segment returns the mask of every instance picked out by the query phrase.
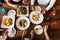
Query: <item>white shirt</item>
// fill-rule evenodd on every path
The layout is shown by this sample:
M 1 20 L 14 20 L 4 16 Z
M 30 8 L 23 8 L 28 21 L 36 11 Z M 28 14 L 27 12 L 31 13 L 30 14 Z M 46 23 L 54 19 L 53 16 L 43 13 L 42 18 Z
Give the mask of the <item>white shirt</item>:
M 46 11 L 49 11 L 53 6 L 55 4 L 56 0 L 37 0 L 37 1 L 39 5 L 48 5 L 46 8 Z M 31 5 L 34 5 L 35 0 L 31 0 Z M 49 5 L 48 5 L 49 4 Z

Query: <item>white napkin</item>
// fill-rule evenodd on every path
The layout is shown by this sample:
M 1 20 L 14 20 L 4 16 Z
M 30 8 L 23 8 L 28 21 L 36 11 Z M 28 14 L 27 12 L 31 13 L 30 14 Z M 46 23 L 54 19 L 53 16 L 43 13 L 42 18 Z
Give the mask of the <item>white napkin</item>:
M 24 40 L 30 40 L 30 38 L 24 38 Z

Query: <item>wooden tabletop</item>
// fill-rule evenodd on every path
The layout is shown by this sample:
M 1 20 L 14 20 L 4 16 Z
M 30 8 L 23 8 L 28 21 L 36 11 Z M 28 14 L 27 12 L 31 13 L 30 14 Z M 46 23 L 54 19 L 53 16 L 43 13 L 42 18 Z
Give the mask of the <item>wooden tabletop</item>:
M 28 30 L 28 32 L 27 35 L 28 33 L 27 37 L 30 37 L 30 31 L 33 30 L 36 25 L 32 23 L 30 23 L 30 27 L 26 30 Z M 17 10 L 9 6 L 5 3 L 3 3 L 2 6 L 4 8 L 8 11 L 12 9 Z M 15 27 L 17 31 L 15 38 L 16 37 L 21 37 L 22 31 L 17 29 L 16 26 Z M 45 38 L 44 33 L 40 34 L 42 35 L 36 35 L 36 34 L 33 36 L 40 38 Z M 48 26 L 49 24 L 50 23 L 43 22 L 40 24 L 38 25 L 42 25 L 40 26 L 45 27 L 43 26 L 47 24 Z M 29 5 L 28 4 L 28 6 L 29 6 Z M 16 20 L 16 19 L 15 18 L 15 20 Z
M 33 30 L 36 25 L 32 23 L 30 23 L 30 27 L 27 29 L 28 33 L 26 34 L 29 34 L 29 35 L 26 36 L 29 37 L 30 37 L 30 32 L 32 30 Z M 3 3 L 2 6 L 3 7 L 8 11 L 12 9 L 17 10 L 9 6 L 5 3 Z M 21 37 L 22 31 L 17 29 L 15 25 L 15 28 L 17 32 L 15 37 Z M 44 38 L 44 33 L 40 34 L 42 35 L 36 35 L 36 34 L 33 36 L 40 38 Z M 49 24 L 44 22 L 43 23 L 39 25 L 44 26 L 45 24 Z M 15 20 L 16 20 L 16 19 L 15 18 Z
M 56 10 L 56 15 L 53 17 L 51 17 L 51 22 L 46 23 L 48 22 L 43 22 L 39 25 L 45 26 L 44 25 L 48 24 L 49 26 L 48 33 L 51 39 L 52 38 L 60 38 L 60 24 L 59 26 L 60 22 L 60 0 L 55 0 L 57 1 L 55 5 L 54 6 Z M 5 9 L 7 10 L 11 10 L 12 9 L 17 10 L 9 6 L 5 3 L 3 4 L 2 4 Z M 33 29 L 35 25 L 31 23 L 30 27 L 28 28 L 30 29 L 27 29 L 29 33 L 32 29 Z M 23 31 L 21 31 L 16 28 L 17 32 L 16 36 L 20 37 L 20 33 Z M 38 36 L 39 35 L 34 35 L 37 37 L 44 38 L 44 33 Z M 52 26 L 49 24 L 52 22 L 56 22 L 56 24 Z M 51 10 L 47 13 L 51 13 L 52 9 Z M 50 16 L 47 14 L 46 14 L 46 15 Z M 0 17 L 3 17 L 1 16 L 0 16 Z M 3 14 L 0 14 L 1 15 Z

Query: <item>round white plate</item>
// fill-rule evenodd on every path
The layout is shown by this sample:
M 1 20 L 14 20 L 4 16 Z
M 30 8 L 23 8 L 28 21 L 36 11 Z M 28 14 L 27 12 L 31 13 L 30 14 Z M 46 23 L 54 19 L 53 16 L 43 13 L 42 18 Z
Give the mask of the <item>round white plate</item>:
M 30 22 L 28 18 L 24 16 L 22 16 L 18 18 L 16 22 L 16 26 L 19 30 L 23 30 L 28 29 L 29 25 L 30 27 Z M 19 23 L 21 19 L 23 19 L 27 21 L 28 23 L 26 27 L 21 27 Z
M 8 29 L 8 37 L 14 37 L 16 33 L 16 32 L 15 28 L 10 29 Z M 13 33 L 12 30 L 12 29 L 13 29 Z
M 14 2 L 18 2 L 22 0 L 13 0 Z
M 42 13 L 38 13 L 40 17 L 38 21 L 34 21 L 32 18 L 33 15 L 36 14 L 36 11 L 32 11 L 30 14 L 30 17 L 29 17 L 32 23 L 34 24 L 38 24 L 42 23 L 44 18 Z
M 42 34 L 43 33 L 43 29 L 42 26 L 38 25 L 36 25 L 34 29 L 34 32 L 38 35 Z M 38 28 L 42 28 L 38 30 L 35 29 Z
M 16 11 L 14 10 L 9 10 L 8 13 L 9 16 L 15 16 L 16 15 Z

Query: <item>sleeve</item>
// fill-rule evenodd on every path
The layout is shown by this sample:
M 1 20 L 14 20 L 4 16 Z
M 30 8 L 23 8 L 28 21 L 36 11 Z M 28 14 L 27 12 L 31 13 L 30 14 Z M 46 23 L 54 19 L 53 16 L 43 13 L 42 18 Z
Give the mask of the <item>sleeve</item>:
M 56 1 L 57 0 L 51 0 L 49 5 L 47 6 L 46 11 L 48 11 L 52 8 Z
M 0 0 L 0 3 L 5 3 L 5 1 L 4 0 Z
M 35 0 L 31 0 L 31 5 L 34 5 Z

